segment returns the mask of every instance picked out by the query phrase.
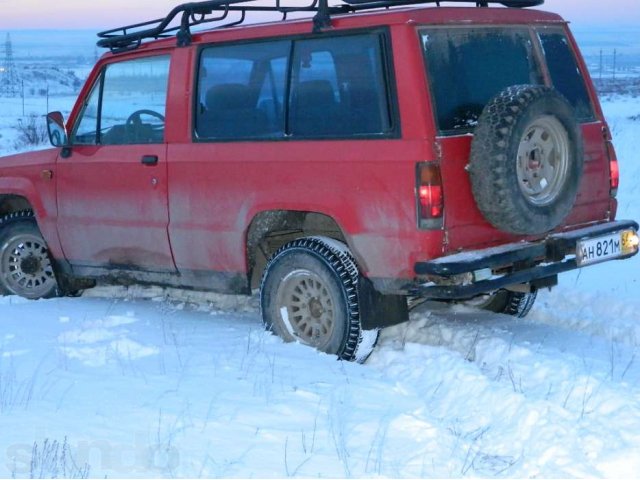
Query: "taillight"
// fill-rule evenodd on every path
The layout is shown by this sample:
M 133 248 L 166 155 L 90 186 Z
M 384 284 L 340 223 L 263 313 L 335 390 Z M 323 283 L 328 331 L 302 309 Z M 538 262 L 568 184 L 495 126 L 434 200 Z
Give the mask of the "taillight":
M 617 195 L 617 191 L 619 186 L 619 178 L 620 176 L 619 171 L 619 167 L 616 155 L 613 147 L 611 143 L 607 141 L 607 150 L 609 154 L 610 182 L 611 196 L 614 197 Z
M 441 177 L 439 165 L 430 161 L 429 163 L 419 163 L 417 166 L 417 184 L 416 188 L 418 219 L 419 228 L 432 229 L 442 227 L 442 219 L 444 211 L 444 197 Z
M 615 149 L 612 143 L 612 137 L 607 127 L 603 127 L 603 132 L 606 148 L 607 157 L 609 161 L 610 183 L 610 191 L 611 197 L 615 198 L 616 197 L 619 184 L 619 167 L 616 154 Z

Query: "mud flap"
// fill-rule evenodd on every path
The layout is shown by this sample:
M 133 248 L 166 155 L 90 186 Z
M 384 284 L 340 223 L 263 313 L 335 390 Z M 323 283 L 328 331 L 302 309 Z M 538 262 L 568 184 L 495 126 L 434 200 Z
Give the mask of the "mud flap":
M 408 321 L 408 308 L 407 297 L 403 295 L 384 295 L 377 291 L 370 280 L 361 276 L 358 281 L 359 296 L 360 304 L 360 319 L 363 330 L 377 329 L 387 327 Z

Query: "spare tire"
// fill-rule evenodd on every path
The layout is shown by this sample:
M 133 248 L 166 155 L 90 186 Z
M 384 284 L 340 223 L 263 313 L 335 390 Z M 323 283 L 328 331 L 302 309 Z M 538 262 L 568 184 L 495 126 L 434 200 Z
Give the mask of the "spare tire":
M 580 183 L 583 167 L 583 144 L 581 132 L 572 107 L 562 95 L 552 88 L 536 85 L 515 85 L 507 88 L 490 100 L 479 117 L 471 148 L 469 171 L 473 194 L 479 209 L 487 220 L 495 227 L 506 232 L 523 235 L 538 235 L 552 230 L 561 224 L 573 207 Z

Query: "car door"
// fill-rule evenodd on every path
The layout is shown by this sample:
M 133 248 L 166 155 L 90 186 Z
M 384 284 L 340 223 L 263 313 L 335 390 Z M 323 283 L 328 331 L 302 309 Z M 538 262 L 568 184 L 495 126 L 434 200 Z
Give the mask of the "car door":
M 57 170 L 58 214 L 58 232 L 65 255 L 74 267 L 100 267 L 164 272 L 175 270 L 167 231 L 168 225 L 166 146 L 164 136 L 167 92 L 170 58 L 167 54 L 113 62 L 105 66 L 87 97 L 70 135 L 70 154 L 59 157 Z

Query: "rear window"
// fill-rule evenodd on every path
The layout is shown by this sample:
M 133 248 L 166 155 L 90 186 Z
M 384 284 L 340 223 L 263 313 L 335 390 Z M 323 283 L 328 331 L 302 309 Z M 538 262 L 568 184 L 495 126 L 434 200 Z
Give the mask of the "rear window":
M 444 133 L 459 133 L 473 129 L 484 107 L 490 99 L 508 86 L 520 84 L 543 84 L 543 78 L 533 52 L 533 44 L 528 29 L 504 28 L 437 28 L 421 30 L 421 35 L 437 116 L 437 120 L 440 131 Z
M 551 30 L 538 33 L 542 45 L 552 82 L 555 88 L 565 96 L 574 109 L 579 120 L 589 120 L 593 118 L 593 111 L 584 81 L 576 60 L 575 56 L 565 35 L 561 30 Z

